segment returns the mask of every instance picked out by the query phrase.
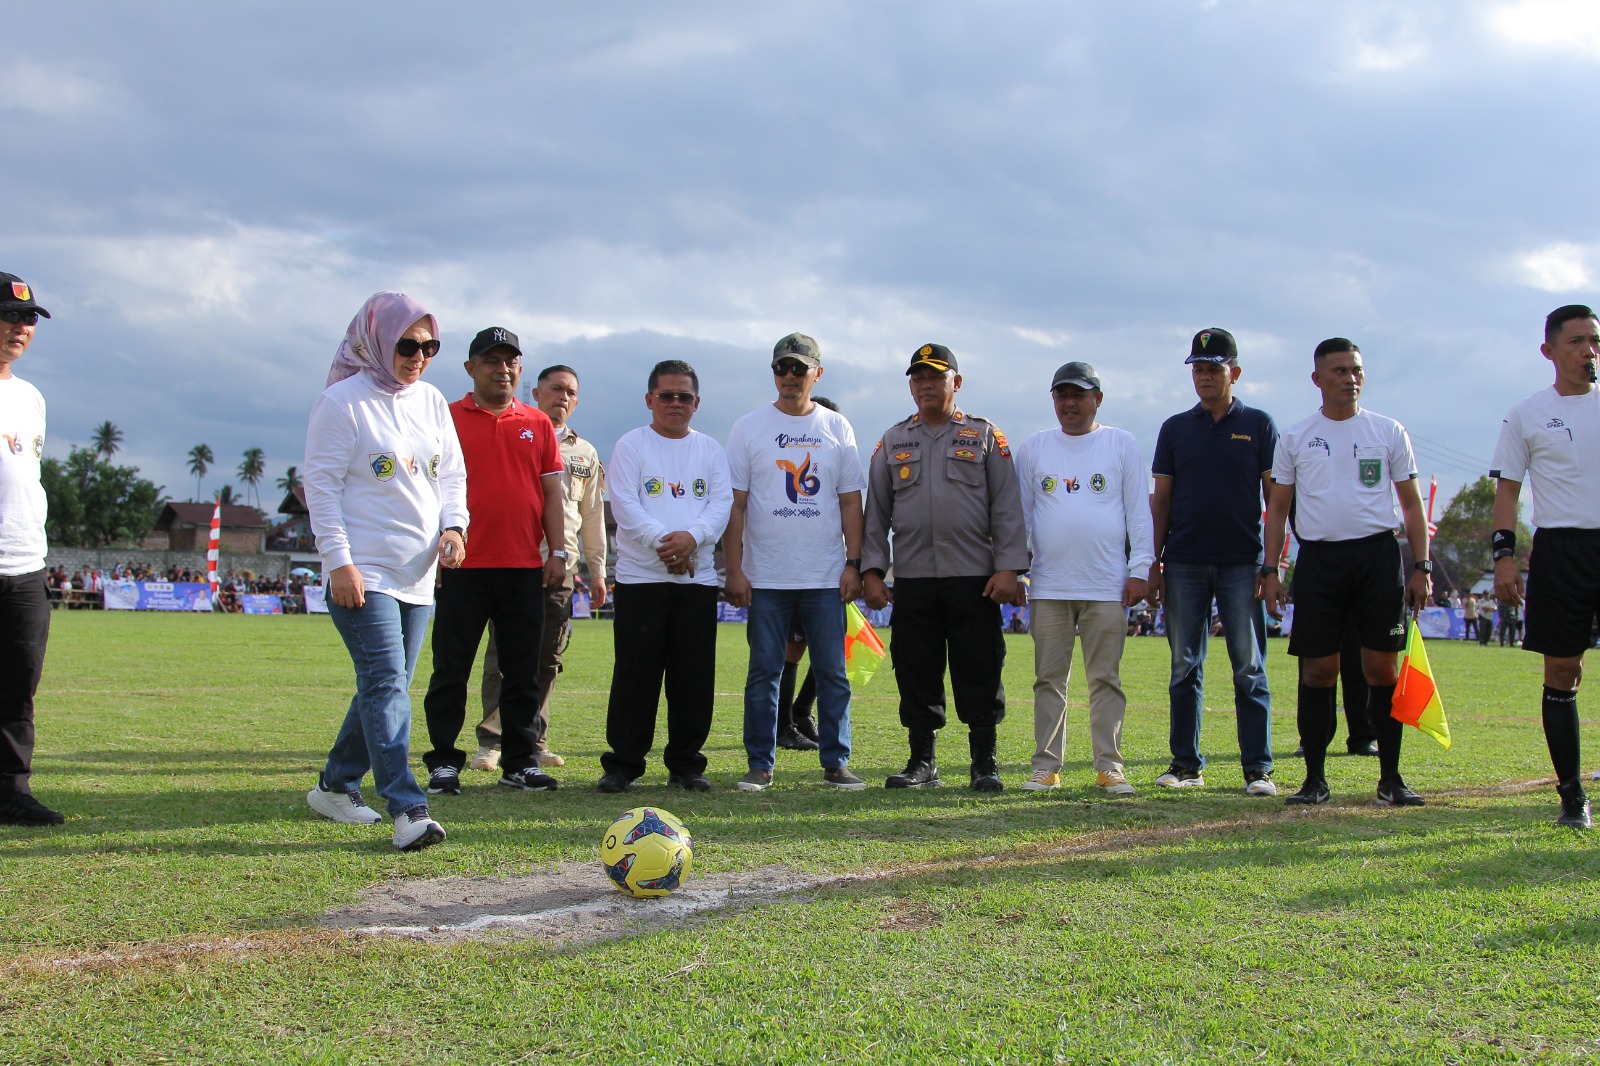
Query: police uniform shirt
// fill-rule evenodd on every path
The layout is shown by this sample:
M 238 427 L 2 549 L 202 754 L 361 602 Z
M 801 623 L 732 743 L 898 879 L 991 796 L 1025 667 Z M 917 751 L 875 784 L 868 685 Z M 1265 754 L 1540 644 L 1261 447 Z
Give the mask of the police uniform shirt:
M 888 571 L 891 559 L 889 535 L 892 529 L 894 575 L 909 578 L 989 576 L 1001 570 L 1023 571 L 1028 565 L 1026 534 L 1015 467 L 1004 434 L 988 420 L 957 410 L 946 424 L 930 426 L 915 415 L 895 425 L 880 438 L 869 463 L 863 570 Z
M 1304 541 L 1336 541 L 1353 540 L 1396 528 L 1400 523 L 1398 500 L 1391 483 L 1415 479 L 1417 470 L 1409 436 L 1400 422 L 1362 408 L 1351 418 L 1337 421 L 1326 418 L 1320 411 L 1289 428 L 1280 436 L 1272 465 L 1273 482 L 1296 487 L 1294 532 Z
M 569 553 L 566 569 L 569 578 L 576 573 L 580 547 L 593 580 L 604 580 L 607 568 L 607 548 L 604 521 L 604 469 L 595 447 L 567 425 L 555 431 L 564 468 L 562 474 L 563 489 L 565 550 Z M 544 559 L 548 559 L 548 544 L 544 549 Z
M 1506 417 L 1494 453 L 1490 476 L 1518 482 L 1531 481 L 1532 497 L 1531 524 L 1537 528 L 1567 528 L 1600 529 L 1600 387 L 1578 396 L 1562 396 L 1550 385 L 1516 405 Z

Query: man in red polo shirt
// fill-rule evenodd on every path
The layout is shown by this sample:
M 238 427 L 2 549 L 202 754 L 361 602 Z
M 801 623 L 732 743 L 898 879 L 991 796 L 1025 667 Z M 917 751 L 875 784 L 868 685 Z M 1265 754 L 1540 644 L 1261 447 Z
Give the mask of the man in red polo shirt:
M 456 745 L 464 724 L 468 681 L 487 622 L 493 621 L 501 653 L 502 785 L 525 791 L 553 791 L 558 783 L 540 769 L 536 753 L 540 736 L 537 677 L 544 611 L 544 587 L 563 583 L 566 562 L 561 476 L 563 463 L 552 424 L 544 412 L 515 400 L 522 355 L 516 335 L 493 326 L 473 338 L 465 368 L 473 381 L 473 391 L 450 406 L 467 468 L 471 548 L 462 567 L 441 571 L 432 637 L 433 671 L 424 705 L 431 748 L 424 756 L 430 794 L 458 794 L 467 753 Z M 541 562 L 541 538 L 553 546 L 547 566 Z

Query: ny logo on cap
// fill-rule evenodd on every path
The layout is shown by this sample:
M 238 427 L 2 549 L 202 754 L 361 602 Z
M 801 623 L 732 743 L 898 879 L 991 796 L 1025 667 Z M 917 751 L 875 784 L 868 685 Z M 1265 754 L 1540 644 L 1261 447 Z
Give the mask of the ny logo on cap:
M 508 342 L 508 332 L 502 328 L 496 327 L 493 331 L 493 338 L 496 343 L 504 343 Z

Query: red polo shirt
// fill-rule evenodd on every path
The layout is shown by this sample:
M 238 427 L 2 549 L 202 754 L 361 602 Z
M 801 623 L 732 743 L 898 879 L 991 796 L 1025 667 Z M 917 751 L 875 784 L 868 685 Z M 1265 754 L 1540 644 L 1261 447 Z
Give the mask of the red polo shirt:
M 537 568 L 542 565 L 540 547 L 543 540 L 544 476 L 561 474 L 563 464 L 552 423 L 542 411 L 517 401 L 500 416 L 479 407 L 470 393 L 450 406 L 467 470 L 467 506 L 471 517 L 465 568 Z

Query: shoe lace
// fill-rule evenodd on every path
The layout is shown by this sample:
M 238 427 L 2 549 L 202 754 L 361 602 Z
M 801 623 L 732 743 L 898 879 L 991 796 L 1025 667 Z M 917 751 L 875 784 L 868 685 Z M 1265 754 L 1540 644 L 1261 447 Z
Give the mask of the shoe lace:
M 407 810 L 404 816 L 408 819 L 413 822 L 425 821 L 429 819 L 429 808 L 425 805 L 420 805 Z
M 346 794 L 353 807 L 363 807 L 367 806 L 358 790 L 351 790 Z

